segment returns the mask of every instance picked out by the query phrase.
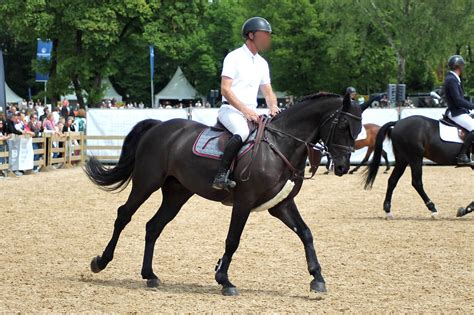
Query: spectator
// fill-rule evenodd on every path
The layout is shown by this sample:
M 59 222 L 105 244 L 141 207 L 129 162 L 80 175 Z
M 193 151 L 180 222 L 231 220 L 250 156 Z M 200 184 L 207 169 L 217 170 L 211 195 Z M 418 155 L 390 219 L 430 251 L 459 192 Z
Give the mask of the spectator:
M 79 109 L 77 115 L 77 116 L 74 122 L 77 128 L 75 128 L 75 130 L 81 132 L 85 131 L 86 127 L 86 111 L 83 109 Z
M 57 123 L 58 125 L 59 119 L 61 116 L 59 112 L 59 108 L 57 106 L 53 109 L 52 113 L 54 118 L 54 124 L 56 127 Z
M 43 123 L 44 132 L 54 133 L 56 130 L 54 122 L 54 118 L 53 113 L 49 113 Z
M 30 115 L 30 121 L 29 121 L 27 126 L 31 133 L 32 132 L 32 137 L 38 137 L 41 135 L 41 131 L 42 125 L 40 121 L 38 121 L 38 117 L 36 113 L 34 113 Z M 33 150 L 41 149 L 40 148 L 40 144 L 34 142 L 33 145 Z M 39 160 L 40 156 L 36 153 L 34 156 L 34 161 L 35 161 Z M 39 169 L 39 167 L 34 165 L 33 172 L 37 172 Z
M 10 118 L 5 121 L 4 124 L 3 129 L 3 133 L 8 135 L 11 134 L 21 135 L 25 132 L 21 130 L 17 130 L 15 127 L 15 125 L 19 122 L 20 118 L 19 114 L 15 114 L 11 116 L 10 117 Z
M 47 118 L 47 117 L 50 112 L 49 108 L 47 107 L 45 107 L 44 110 L 44 114 L 39 117 L 41 118 L 39 118 L 42 123 L 44 124 L 44 122 Z
M 67 99 L 64 99 L 62 103 L 62 106 L 60 115 L 65 118 L 66 118 L 70 115 L 69 102 Z
M 16 115 L 17 110 L 15 106 L 10 106 L 10 107 L 7 111 L 7 119 L 10 119 L 15 113 Z
M 71 116 L 69 116 L 66 121 L 66 123 L 63 127 L 62 132 L 76 132 L 75 127 L 73 123 L 74 123 L 74 118 Z
M 3 141 L 5 141 L 11 138 L 11 135 L 9 135 L 5 134 L 3 130 L 4 125 L 4 121 L 2 120 L 0 120 L 0 153 L 5 151 L 6 145 Z M 0 165 L 5 163 L 5 159 L 4 157 L 0 157 Z M 4 177 L 7 177 L 7 172 L 6 170 L 2 170 L 2 173 Z

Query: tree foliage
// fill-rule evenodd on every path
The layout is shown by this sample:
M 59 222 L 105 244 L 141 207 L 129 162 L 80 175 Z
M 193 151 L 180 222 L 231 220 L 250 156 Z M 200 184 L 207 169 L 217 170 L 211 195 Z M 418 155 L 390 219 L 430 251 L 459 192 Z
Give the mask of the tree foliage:
M 28 86 L 34 86 L 34 72 L 39 69 L 49 72 L 48 96 L 54 100 L 67 93 L 75 92 L 81 105 L 85 105 L 84 96 L 90 105 L 97 104 L 103 96 L 102 78 L 110 77 L 117 90 L 128 99 L 150 103 L 148 45 L 155 46 L 155 92 L 164 87 L 178 66 L 201 94 L 207 95 L 208 91 L 219 87 L 222 60 L 228 52 L 242 44 L 240 29 L 245 19 L 256 15 L 265 17 L 271 22 L 274 32 L 272 49 L 263 54 L 270 64 L 272 80 L 275 89 L 295 95 L 301 95 L 320 90 L 342 92 L 347 85 L 356 86 L 362 94 L 383 90 L 389 82 L 405 82 L 411 91 L 421 91 L 433 88 L 442 82 L 445 72 L 445 63 L 449 54 L 462 53 L 469 62 L 473 57 L 471 51 L 473 41 L 474 3 L 469 0 L 450 1 L 446 0 L 358 0 L 354 1 L 342 0 L 225 0 L 203 1 L 131 0 L 88 0 L 76 1 L 54 0 L 1 0 L 0 5 L 0 43 L 6 51 L 7 80 L 14 90 L 26 97 Z M 36 38 L 51 39 L 54 43 L 52 60 L 48 63 L 39 65 L 35 60 Z M 473 70 L 468 67 L 465 76 L 466 89 L 474 91 Z

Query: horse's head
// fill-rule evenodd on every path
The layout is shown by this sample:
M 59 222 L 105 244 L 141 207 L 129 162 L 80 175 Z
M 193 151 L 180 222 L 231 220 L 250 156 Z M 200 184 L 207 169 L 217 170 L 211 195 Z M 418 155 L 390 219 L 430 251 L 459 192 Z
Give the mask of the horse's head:
M 341 176 L 347 173 L 350 167 L 350 158 L 351 154 L 354 150 L 354 146 L 355 140 L 361 131 L 362 125 L 361 111 L 360 106 L 352 104 L 350 94 L 346 94 L 343 101 L 342 107 L 328 117 L 321 126 L 321 138 L 327 147 L 332 157 L 334 165 L 334 171 L 337 176 Z

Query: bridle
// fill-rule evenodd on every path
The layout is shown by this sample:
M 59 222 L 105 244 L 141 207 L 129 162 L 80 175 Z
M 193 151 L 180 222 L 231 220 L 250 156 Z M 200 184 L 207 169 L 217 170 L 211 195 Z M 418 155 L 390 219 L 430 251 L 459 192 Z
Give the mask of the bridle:
M 328 151 L 328 147 L 337 147 L 342 149 L 349 154 L 355 150 L 352 146 L 347 146 L 335 143 L 333 141 L 335 129 L 339 123 L 339 119 L 342 114 L 361 122 L 362 118 L 347 112 L 341 110 L 340 108 L 326 118 L 320 126 L 321 130 L 327 123 L 331 122 L 329 133 L 326 139 L 323 139 L 324 145 L 322 149 L 321 149 L 313 143 L 308 142 L 288 133 L 272 127 L 267 124 L 264 128 L 272 132 L 283 135 L 292 139 L 305 145 L 310 163 L 310 167 L 311 177 L 304 177 L 304 170 L 302 171 L 295 168 L 291 163 L 275 145 L 269 141 L 267 137 L 265 136 L 262 141 L 268 143 L 270 147 L 285 163 L 292 172 L 292 179 L 309 179 L 314 176 L 318 168 L 323 151 Z M 351 131 L 351 136 L 354 137 L 354 136 Z
M 321 125 L 320 128 L 321 129 L 332 119 L 330 128 L 329 133 L 326 139 L 322 139 L 324 143 L 327 147 L 336 147 L 340 148 L 347 153 L 355 152 L 353 146 L 348 146 L 335 143 L 332 142 L 334 137 L 335 129 L 339 123 L 340 116 L 345 115 L 355 120 L 362 121 L 362 118 L 348 112 L 339 109 L 333 113 L 326 118 Z M 351 131 L 351 135 L 354 141 L 357 135 L 353 135 Z

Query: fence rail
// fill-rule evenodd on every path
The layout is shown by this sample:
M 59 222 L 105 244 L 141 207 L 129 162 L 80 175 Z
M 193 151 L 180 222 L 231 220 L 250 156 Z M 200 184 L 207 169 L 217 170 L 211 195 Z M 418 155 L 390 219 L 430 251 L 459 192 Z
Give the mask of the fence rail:
M 122 145 L 113 145 L 87 144 L 88 140 L 100 141 L 109 140 L 122 140 L 126 137 L 113 135 L 101 136 L 88 136 L 81 132 L 68 132 L 60 135 L 59 134 L 45 133 L 41 136 L 32 138 L 33 152 L 33 167 L 42 172 L 62 168 L 68 168 L 82 165 L 87 161 L 88 157 L 87 152 L 93 150 L 113 150 L 118 152 L 114 155 L 94 155 L 95 158 L 104 161 L 117 162 L 120 156 Z M 11 176 L 11 167 L 10 163 L 11 153 L 8 147 L 8 140 L 0 140 L 0 174 L 6 172 L 6 176 Z M 26 138 L 31 136 L 16 136 L 13 138 Z

